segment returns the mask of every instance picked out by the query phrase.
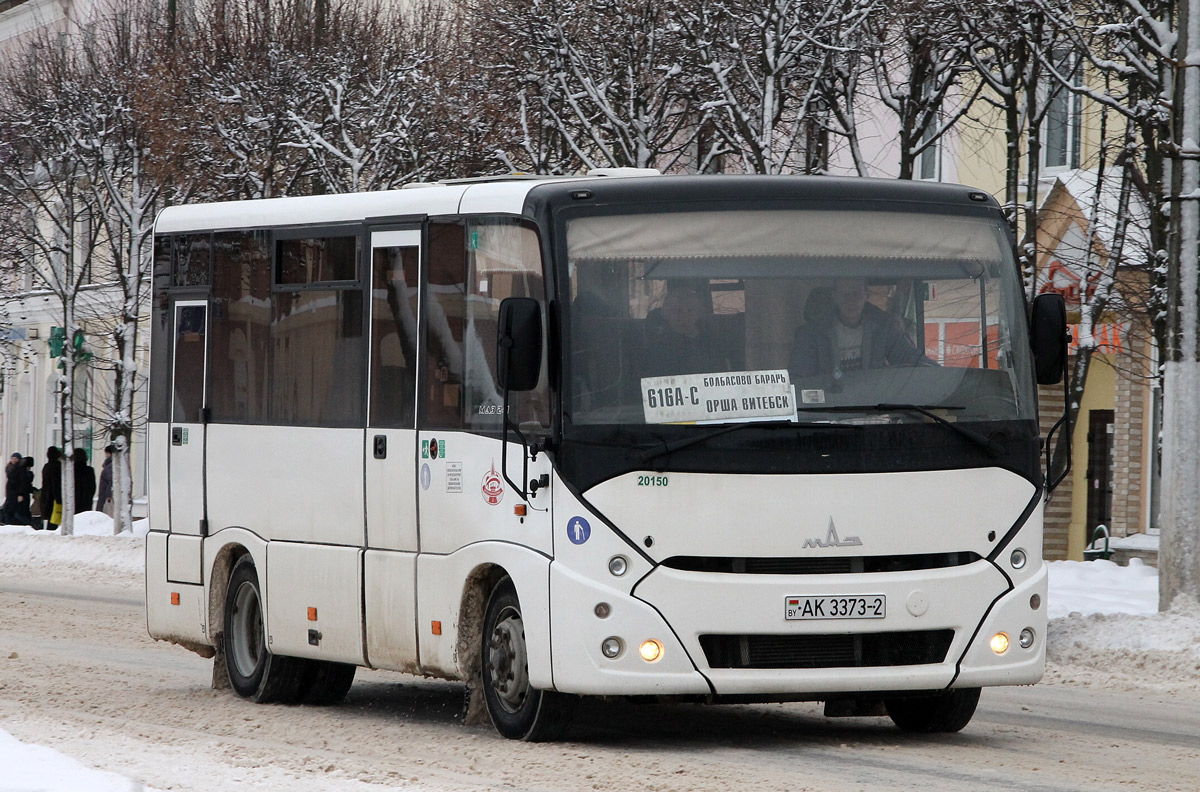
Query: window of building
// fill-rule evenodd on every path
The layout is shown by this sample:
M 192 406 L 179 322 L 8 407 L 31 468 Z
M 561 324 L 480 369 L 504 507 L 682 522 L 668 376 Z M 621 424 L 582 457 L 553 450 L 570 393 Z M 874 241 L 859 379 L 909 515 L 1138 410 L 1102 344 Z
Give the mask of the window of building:
M 1079 167 L 1080 158 L 1079 153 L 1081 137 L 1081 98 L 1049 75 L 1042 89 L 1042 99 L 1046 104 L 1046 113 L 1042 127 L 1041 167 L 1046 172 Z M 1076 59 L 1071 53 L 1055 52 L 1056 71 L 1075 82 L 1078 70 Z

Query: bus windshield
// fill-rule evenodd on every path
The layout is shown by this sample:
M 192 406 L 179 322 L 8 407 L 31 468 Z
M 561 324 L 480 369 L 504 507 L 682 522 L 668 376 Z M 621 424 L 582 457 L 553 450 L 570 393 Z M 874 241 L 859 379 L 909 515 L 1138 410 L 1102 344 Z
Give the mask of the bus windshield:
M 952 422 L 1033 420 L 1036 414 L 1023 299 L 1006 227 L 995 217 L 889 204 L 886 208 L 766 209 L 655 212 L 578 216 L 567 221 L 569 296 L 564 409 L 571 424 L 697 424 L 796 420 L 853 423 L 928 421 L 931 413 Z

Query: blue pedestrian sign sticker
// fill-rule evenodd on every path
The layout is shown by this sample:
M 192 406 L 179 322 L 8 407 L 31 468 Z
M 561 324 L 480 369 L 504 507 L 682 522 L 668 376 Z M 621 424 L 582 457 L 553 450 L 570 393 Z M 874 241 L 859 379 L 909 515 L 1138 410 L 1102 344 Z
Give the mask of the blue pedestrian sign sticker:
M 576 516 L 569 521 L 567 527 L 567 535 L 571 542 L 577 545 L 582 545 L 589 539 L 591 530 L 590 525 L 586 519 L 580 516 Z

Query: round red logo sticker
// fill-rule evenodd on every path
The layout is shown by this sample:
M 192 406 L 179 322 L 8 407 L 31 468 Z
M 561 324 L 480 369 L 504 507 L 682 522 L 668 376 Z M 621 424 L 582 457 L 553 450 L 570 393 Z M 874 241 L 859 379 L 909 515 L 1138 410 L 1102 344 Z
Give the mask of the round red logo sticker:
M 493 460 L 492 466 L 488 473 L 484 476 L 481 489 L 484 500 L 490 505 L 497 505 L 502 501 L 504 494 L 504 484 L 502 478 L 496 470 Z

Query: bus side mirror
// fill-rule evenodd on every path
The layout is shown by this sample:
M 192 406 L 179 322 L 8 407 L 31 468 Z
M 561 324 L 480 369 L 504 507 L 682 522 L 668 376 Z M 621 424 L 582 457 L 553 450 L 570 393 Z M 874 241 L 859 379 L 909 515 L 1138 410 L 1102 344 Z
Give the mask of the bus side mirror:
M 1033 303 L 1030 330 L 1030 338 L 1034 359 L 1037 383 L 1043 385 L 1055 384 L 1061 381 L 1065 372 L 1068 352 L 1066 307 L 1064 298 L 1058 294 L 1044 294 L 1036 296 Z
M 542 354 L 542 332 L 541 309 L 537 300 L 526 297 L 505 298 L 500 304 L 497 355 L 499 385 L 507 391 L 528 391 L 535 388 L 539 379 Z

